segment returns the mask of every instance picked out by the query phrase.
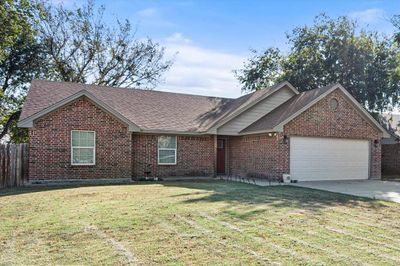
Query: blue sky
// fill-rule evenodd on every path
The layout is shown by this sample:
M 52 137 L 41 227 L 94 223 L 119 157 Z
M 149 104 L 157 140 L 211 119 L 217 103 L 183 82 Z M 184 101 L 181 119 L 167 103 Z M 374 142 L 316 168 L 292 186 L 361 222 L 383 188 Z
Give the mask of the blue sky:
M 392 36 L 394 30 L 389 21 L 394 14 L 400 14 L 400 1 L 360 0 L 347 1 L 343 0 L 333 1 L 318 1 L 314 0 L 304 1 L 274 1 L 196 0 L 173 0 L 169 1 L 133 0 L 97 0 L 96 4 L 106 6 L 106 20 L 113 24 L 116 18 L 126 18 L 138 26 L 137 38 L 149 37 L 160 43 L 167 48 L 166 57 L 175 57 L 175 62 L 170 71 L 165 74 L 164 80 L 156 89 L 160 90 L 227 97 L 236 97 L 241 95 L 240 87 L 231 70 L 241 68 L 245 59 L 250 55 L 249 48 L 261 51 L 271 46 L 277 47 L 284 51 L 288 48 L 284 34 L 295 27 L 312 23 L 315 16 L 323 12 L 332 17 L 347 15 L 357 20 L 361 26 Z M 54 4 L 63 2 L 65 6 L 73 5 L 75 0 L 53 0 Z

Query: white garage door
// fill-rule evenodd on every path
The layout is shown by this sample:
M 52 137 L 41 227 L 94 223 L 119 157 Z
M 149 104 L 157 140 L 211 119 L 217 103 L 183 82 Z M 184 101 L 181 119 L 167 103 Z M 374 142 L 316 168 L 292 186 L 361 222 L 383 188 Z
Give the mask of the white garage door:
M 369 171 L 369 142 L 366 140 L 336 139 L 328 138 L 297 137 L 290 137 L 290 174 L 292 179 L 296 179 L 300 181 L 329 180 L 335 180 L 368 179 Z

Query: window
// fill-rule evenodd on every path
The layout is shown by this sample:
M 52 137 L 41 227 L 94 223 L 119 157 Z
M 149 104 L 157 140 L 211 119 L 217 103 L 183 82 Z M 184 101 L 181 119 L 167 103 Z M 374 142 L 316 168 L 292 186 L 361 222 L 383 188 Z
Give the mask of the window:
M 160 136 L 158 139 L 158 164 L 163 165 L 172 165 L 176 164 L 176 160 L 177 156 L 176 151 L 177 153 L 177 140 L 176 136 Z
M 73 130 L 71 133 L 71 165 L 95 165 L 95 131 L 88 131 Z

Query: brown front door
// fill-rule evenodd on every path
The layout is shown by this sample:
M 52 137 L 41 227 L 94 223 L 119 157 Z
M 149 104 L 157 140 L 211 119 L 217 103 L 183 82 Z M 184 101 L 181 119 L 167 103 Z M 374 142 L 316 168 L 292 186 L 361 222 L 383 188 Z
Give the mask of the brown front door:
M 225 174 L 225 140 L 223 139 L 218 139 L 217 142 L 217 173 L 220 174 Z

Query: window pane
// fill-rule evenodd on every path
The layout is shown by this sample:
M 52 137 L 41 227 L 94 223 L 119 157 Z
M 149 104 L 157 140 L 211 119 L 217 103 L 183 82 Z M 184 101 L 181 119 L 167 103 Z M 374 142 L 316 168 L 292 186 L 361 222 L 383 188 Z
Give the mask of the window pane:
M 94 147 L 95 145 L 95 133 L 93 132 L 89 132 L 88 135 L 88 147 Z
M 164 163 L 175 164 L 175 150 L 159 150 L 159 163 L 163 164 Z
M 80 148 L 80 156 L 83 157 L 93 157 L 93 149 L 91 148 Z
M 176 136 L 160 136 L 158 140 L 158 147 L 161 148 L 172 148 L 172 149 L 176 148 Z
M 72 163 L 79 163 L 79 149 L 73 148 L 72 150 L 73 154 L 72 159 Z
M 81 133 L 80 146 L 85 147 L 92 147 L 93 145 L 92 141 L 89 138 L 89 137 L 91 133 L 87 132 L 83 132 Z
M 80 139 L 79 146 L 87 146 L 86 140 L 87 138 L 87 133 L 85 132 L 80 132 Z
M 72 145 L 73 147 L 78 146 L 79 146 L 79 132 L 75 131 L 72 131 Z
M 73 148 L 72 150 L 73 154 L 73 158 L 72 160 L 74 164 L 90 164 L 94 163 L 94 149 L 92 148 Z
M 95 134 L 94 132 L 80 131 L 72 131 L 72 146 L 75 147 L 94 147 L 95 145 Z

